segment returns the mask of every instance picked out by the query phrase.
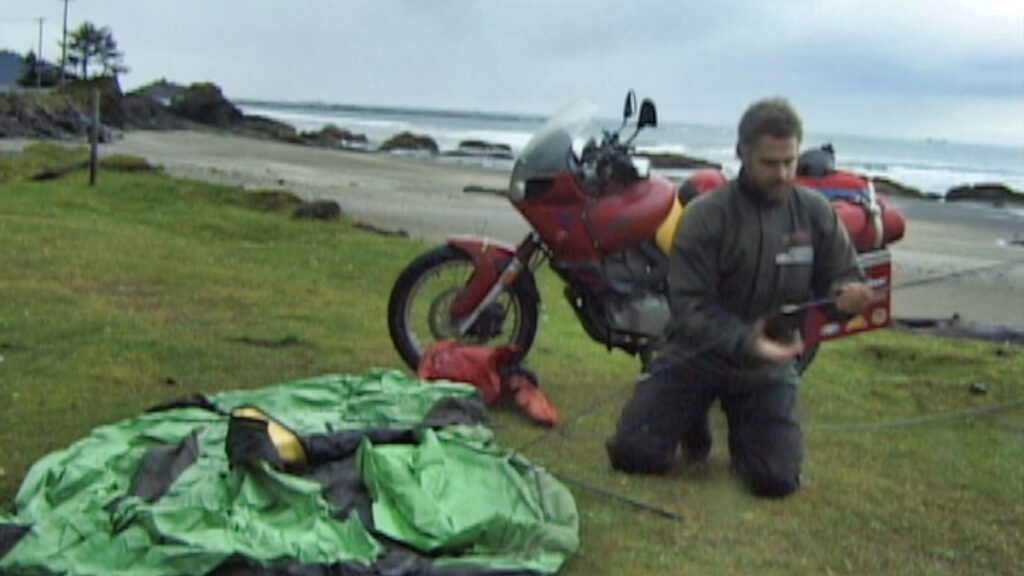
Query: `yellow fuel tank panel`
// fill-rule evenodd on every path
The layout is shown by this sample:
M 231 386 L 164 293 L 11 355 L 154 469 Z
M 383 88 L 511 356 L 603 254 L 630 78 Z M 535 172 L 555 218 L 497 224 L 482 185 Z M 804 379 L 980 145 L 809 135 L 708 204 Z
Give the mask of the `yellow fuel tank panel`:
M 685 209 L 677 197 L 668 215 L 658 228 L 655 238 L 656 243 L 661 250 L 667 255 L 670 251 L 677 231 L 683 219 Z

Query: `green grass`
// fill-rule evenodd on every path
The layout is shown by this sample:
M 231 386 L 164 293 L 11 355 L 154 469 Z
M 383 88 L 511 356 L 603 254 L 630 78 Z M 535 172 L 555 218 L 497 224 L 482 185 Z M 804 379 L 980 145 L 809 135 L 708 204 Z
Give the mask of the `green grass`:
M 79 160 L 83 152 L 36 146 L 21 157 L 0 160 L 0 502 L 9 503 L 29 465 L 48 452 L 63 447 L 99 425 L 130 417 L 159 402 L 189 394 L 252 387 L 329 372 L 357 373 L 372 367 L 401 365 L 386 336 L 386 296 L 401 267 L 429 245 L 416 241 L 382 237 L 340 222 L 308 222 L 289 217 L 289 198 L 170 178 L 123 157 L 110 163 L 93 188 L 82 171 L 48 183 L 24 178 L 47 166 Z M 856 431 L 840 426 L 894 422 L 1010 401 L 1024 396 L 1024 351 L 1006 346 L 883 332 L 826 345 L 804 380 L 802 401 L 808 453 L 804 489 L 785 501 L 759 501 L 749 496 L 729 478 L 724 419 L 716 409 L 712 420 L 716 441 L 709 463 L 677 470 L 665 477 L 633 477 L 610 472 L 602 447 L 639 367 L 635 359 L 606 351 L 587 338 L 560 295 L 561 284 L 549 271 L 539 274 L 545 304 L 538 340 L 529 362 L 569 424 L 525 450 L 529 458 L 552 471 L 674 512 L 685 520 L 666 520 L 571 485 L 581 514 L 582 547 L 564 574 L 1007 574 L 1024 570 L 1024 410 L 902 427 Z M 506 447 L 520 447 L 543 433 L 509 406 L 495 408 L 498 440 Z M 974 382 L 987 385 L 987 395 L 971 395 Z

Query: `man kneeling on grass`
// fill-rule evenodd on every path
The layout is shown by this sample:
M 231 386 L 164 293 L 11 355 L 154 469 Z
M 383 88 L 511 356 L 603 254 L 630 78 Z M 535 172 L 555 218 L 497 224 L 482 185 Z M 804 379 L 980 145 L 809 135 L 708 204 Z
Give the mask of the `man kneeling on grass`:
M 617 433 L 606 445 L 612 467 L 625 472 L 662 473 L 671 469 L 679 445 L 689 460 L 706 459 L 712 445 L 707 412 L 717 398 L 728 418 L 732 470 L 759 496 L 782 497 L 799 487 L 803 448 L 797 406 L 798 376 L 794 362 L 804 349 L 799 337 L 799 317 L 780 326 L 767 321 L 781 306 L 834 295 L 839 314 L 858 314 L 866 308 L 873 296 L 847 234 L 824 195 L 794 183 L 802 129 L 800 118 L 785 100 L 771 99 L 752 104 L 739 123 L 737 152 L 743 164 L 738 178 L 688 204 L 685 220 L 677 234 L 670 257 L 669 292 L 672 315 L 667 341 L 638 383 L 618 422 Z

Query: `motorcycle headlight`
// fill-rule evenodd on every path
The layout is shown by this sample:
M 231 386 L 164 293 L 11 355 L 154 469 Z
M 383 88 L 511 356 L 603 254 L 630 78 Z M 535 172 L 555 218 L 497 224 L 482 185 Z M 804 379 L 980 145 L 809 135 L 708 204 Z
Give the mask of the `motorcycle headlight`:
M 649 176 L 651 163 L 650 159 L 645 157 L 635 157 L 631 157 L 632 164 L 639 178 L 646 178 Z

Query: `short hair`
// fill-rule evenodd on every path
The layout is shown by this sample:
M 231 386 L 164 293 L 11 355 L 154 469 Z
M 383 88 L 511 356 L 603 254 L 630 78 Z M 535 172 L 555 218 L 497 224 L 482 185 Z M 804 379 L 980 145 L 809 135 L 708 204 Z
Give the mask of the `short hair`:
M 739 123 L 737 148 L 744 146 L 750 146 L 761 136 L 768 135 L 775 138 L 785 138 L 796 137 L 798 142 L 802 141 L 802 122 L 799 116 L 789 102 L 782 98 L 776 97 L 758 101 L 751 105 L 744 114 Z

